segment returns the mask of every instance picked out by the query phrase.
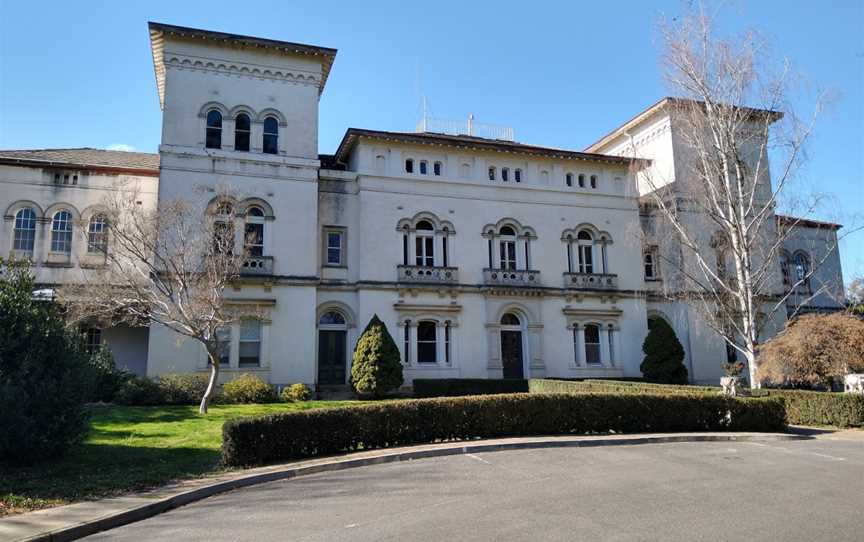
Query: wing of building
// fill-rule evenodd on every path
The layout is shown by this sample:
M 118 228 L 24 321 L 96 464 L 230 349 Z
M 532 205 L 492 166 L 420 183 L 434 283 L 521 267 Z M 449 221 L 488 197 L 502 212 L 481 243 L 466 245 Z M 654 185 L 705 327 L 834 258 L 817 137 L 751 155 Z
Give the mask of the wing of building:
M 319 100 L 336 55 L 335 49 L 154 23 L 148 24 L 163 123 L 159 155 L 83 149 L 0 151 L 0 203 L 6 207 L 0 238 L 11 254 L 35 262 L 38 282 L 45 288 L 77 279 L 99 260 L 89 244 L 100 242 L 99 202 L 106 191 L 129 182 L 139 187 L 143 206 L 154 206 L 159 199 L 187 198 L 208 205 L 202 190 L 228 185 L 237 193 L 245 232 L 253 232 L 254 246 L 240 284 L 229 293 L 232 303 L 257 305 L 262 317 L 236 323 L 231 330 L 224 378 L 251 371 L 276 384 L 344 385 L 349 377 L 352 348 L 369 319 L 376 313 L 385 323 L 402 351 L 407 385 L 415 378 L 638 377 L 649 317 L 669 320 L 684 345 L 689 376 L 695 382 L 717 382 L 728 353 L 721 339 L 706 329 L 684 303 L 671 303 L 658 294 L 665 272 L 642 231 L 650 227 L 630 158 L 620 156 L 625 133 L 643 142 L 643 165 L 674 173 L 678 148 L 662 100 L 583 152 L 527 145 L 508 140 L 425 132 L 394 132 L 349 128 L 334 155 L 318 155 Z M 123 365 L 146 375 L 207 370 L 207 359 L 202 347 L 154 324 L 148 328 L 90 329 L 91 343 L 107 342 Z M 800 232 L 801 246 L 791 246 L 777 269 L 788 276 L 824 256 L 808 249 L 836 236 L 837 225 L 777 217 Z M 837 253 L 819 279 L 843 288 Z M 838 303 L 829 296 L 814 300 L 813 309 L 834 309 Z

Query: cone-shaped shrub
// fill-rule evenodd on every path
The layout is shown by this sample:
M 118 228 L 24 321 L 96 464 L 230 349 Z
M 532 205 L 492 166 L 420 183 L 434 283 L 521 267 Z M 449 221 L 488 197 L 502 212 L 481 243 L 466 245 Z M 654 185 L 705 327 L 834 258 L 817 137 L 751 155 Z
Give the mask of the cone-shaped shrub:
M 651 318 L 648 322 L 649 331 L 642 347 L 645 357 L 640 367 L 644 377 L 651 382 L 674 384 L 683 384 L 687 383 L 688 372 L 683 363 L 685 352 L 672 327 L 663 318 Z
M 390 390 L 398 388 L 403 382 L 403 375 L 400 354 L 396 344 L 387 329 L 385 324 L 378 318 L 376 313 L 372 318 L 358 341 L 353 357 L 351 373 L 351 383 L 354 390 L 361 395 L 371 395 L 380 398 Z

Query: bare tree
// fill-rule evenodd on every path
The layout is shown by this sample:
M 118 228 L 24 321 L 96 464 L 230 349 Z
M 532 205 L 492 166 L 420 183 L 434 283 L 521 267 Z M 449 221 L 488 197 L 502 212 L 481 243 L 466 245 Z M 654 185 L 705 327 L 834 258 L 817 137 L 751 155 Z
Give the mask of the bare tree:
M 764 41 L 752 31 L 725 41 L 715 36 L 714 18 L 700 5 L 684 16 L 661 25 L 664 76 L 675 97 L 667 101 L 674 139 L 685 152 L 675 156 L 674 179 L 661 177 L 660 168 L 634 161 L 635 174 L 643 193 L 643 213 L 658 224 L 669 247 L 659 255 L 677 277 L 664 285 L 669 295 L 697 307 L 709 327 L 745 358 L 751 385 L 757 386 L 756 355 L 763 326 L 781 309 L 785 310 L 792 294 L 801 292 L 823 260 L 811 262 L 803 274 L 790 275 L 785 289 L 781 285 L 779 258 L 784 243 L 798 224 L 798 219 L 779 220 L 775 212 L 779 204 L 789 204 L 789 186 L 806 157 L 804 150 L 823 105 L 823 95 L 816 99 L 813 113 L 805 119 L 796 115 L 788 97 L 792 78 L 788 61 L 773 70 Z M 629 153 L 641 158 L 639 146 L 631 139 Z M 823 292 L 808 291 L 801 303 Z M 773 180 L 768 165 L 769 154 L 774 164 Z M 805 205 L 811 212 L 816 201 Z M 824 252 L 826 259 L 836 246 Z
M 62 288 L 58 297 L 68 308 L 71 322 L 95 320 L 112 324 L 159 324 L 204 346 L 209 362 L 209 383 L 200 404 L 200 413 L 205 414 L 216 389 L 220 368 L 221 330 L 240 318 L 250 316 L 249 309 L 241 309 L 226 302 L 226 289 L 239 279 L 242 267 L 247 256 L 246 243 L 237 243 L 235 233 L 237 213 L 235 200 L 227 190 L 220 190 L 210 205 L 203 209 L 201 204 L 181 199 L 160 201 L 156 209 L 148 209 L 139 204 L 138 190 L 121 188 L 117 190 L 102 203 L 107 229 L 107 239 L 87 234 L 88 252 L 101 252 L 102 264 L 87 274 L 83 282 Z

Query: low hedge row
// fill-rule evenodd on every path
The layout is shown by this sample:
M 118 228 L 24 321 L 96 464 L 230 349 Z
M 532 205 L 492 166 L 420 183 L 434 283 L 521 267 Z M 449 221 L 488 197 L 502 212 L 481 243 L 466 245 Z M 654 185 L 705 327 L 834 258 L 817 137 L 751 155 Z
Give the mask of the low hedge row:
M 541 393 L 556 392 L 560 393 L 589 392 L 625 394 L 642 394 L 649 393 L 672 394 L 717 394 L 721 389 L 704 386 L 676 385 L 629 381 L 605 380 L 596 379 L 576 380 L 552 379 L 532 379 L 528 381 L 529 393 Z
M 352 451 L 433 442 L 516 436 L 568 434 L 707 431 L 779 431 L 785 429 L 786 419 L 782 401 L 770 398 L 758 399 L 737 399 L 720 396 L 670 395 L 645 395 L 519 393 L 515 394 L 389 401 L 351 407 L 286 412 L 262 417 L 237 419 L 226 422 L 223 427 L 222 460 L 227 466 L 245 466 Z
M 520 379 L 496 379 L 466 378 L 454 379 L 414 379 L 412 384 L 414 396 L 422 398 L 437 397 L 450 397 L 470 395 L 481 395 L 528 392 L 528 380 Z
M 854 427 L 864 427 L 864 395 L 796 390 L 761 389 L 752 391 L 753 396 L 779 398 L 785 402 L 788 423 L 795 425 L 816 425 L 833 426 L 841 428 Z M 561 393 L 579 393 L 588 392 L 630 394 L 661 393 L 693 395 L 716 395 L 720 389 L 706 386 L 689 386 L 597 380 L 574 381 L 547 379 L 531 379 L 529 383 L 529 392 L 534 393 L 556 392 Z

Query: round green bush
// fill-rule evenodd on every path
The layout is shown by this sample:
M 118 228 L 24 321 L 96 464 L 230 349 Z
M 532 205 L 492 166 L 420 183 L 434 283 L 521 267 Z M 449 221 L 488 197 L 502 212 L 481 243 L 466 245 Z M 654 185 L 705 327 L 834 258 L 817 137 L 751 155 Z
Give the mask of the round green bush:
M 12 263 L 5 270 L 0 259 L 0 370 L 0 462 L 12 464 L 31 464 L 62 455 L 85 437 L 90 425 L 85 403 L 92 396 L 95 376 L 79 333 L 67 329 L 52 303 L 34 300 L 34 279 L 25 265 Z
M 160 405 L 165 403 L 165 399 L 163 391 L 158 382 L 144 377 L 132 376 L 123 383 L 116 392 L 114 398 L 114 402 L 118 404 L 130 406 L 145 406 Z
M 664 319 L 655 317 L 649 319 L 648 324 L 649 331 L 643 343 L 642 349 L 645 356 L 640 368 L 645 378 L 650 382 L 670 384 L 687 384 L 688 371 L 683 363 L 685 352 L 673 329 Z
M 369 323 L 358 341 L 353 357 L 351 372 L 351 385 L 357 394 L 377 397 L 381 397 L 391 390 L 398 388 L 403 382 L 403 373 L 400 353 L 386 325 L 374 314 Z
M 276 394 L 274 388 L 258 376 L 251 374 L 243 374 L 226 383 L 222 387 L 222 391 L 221 396 L 224 402 L 231 403 L 266 403 L 276 401 Z
M 297 383 L 286 387 L 282 390 L 281 397 L 284 402 L 308 401 L 312 398 L 312 391 L 308 386 L 302 383 Z
M 157 383 L 161 391 L 164 404 L 199 404 L 205 392 L 209 382 L 209 375 L 198 373 L 190 373 L 188 374 L 170 374 L 162 375 L 157 379 Z

